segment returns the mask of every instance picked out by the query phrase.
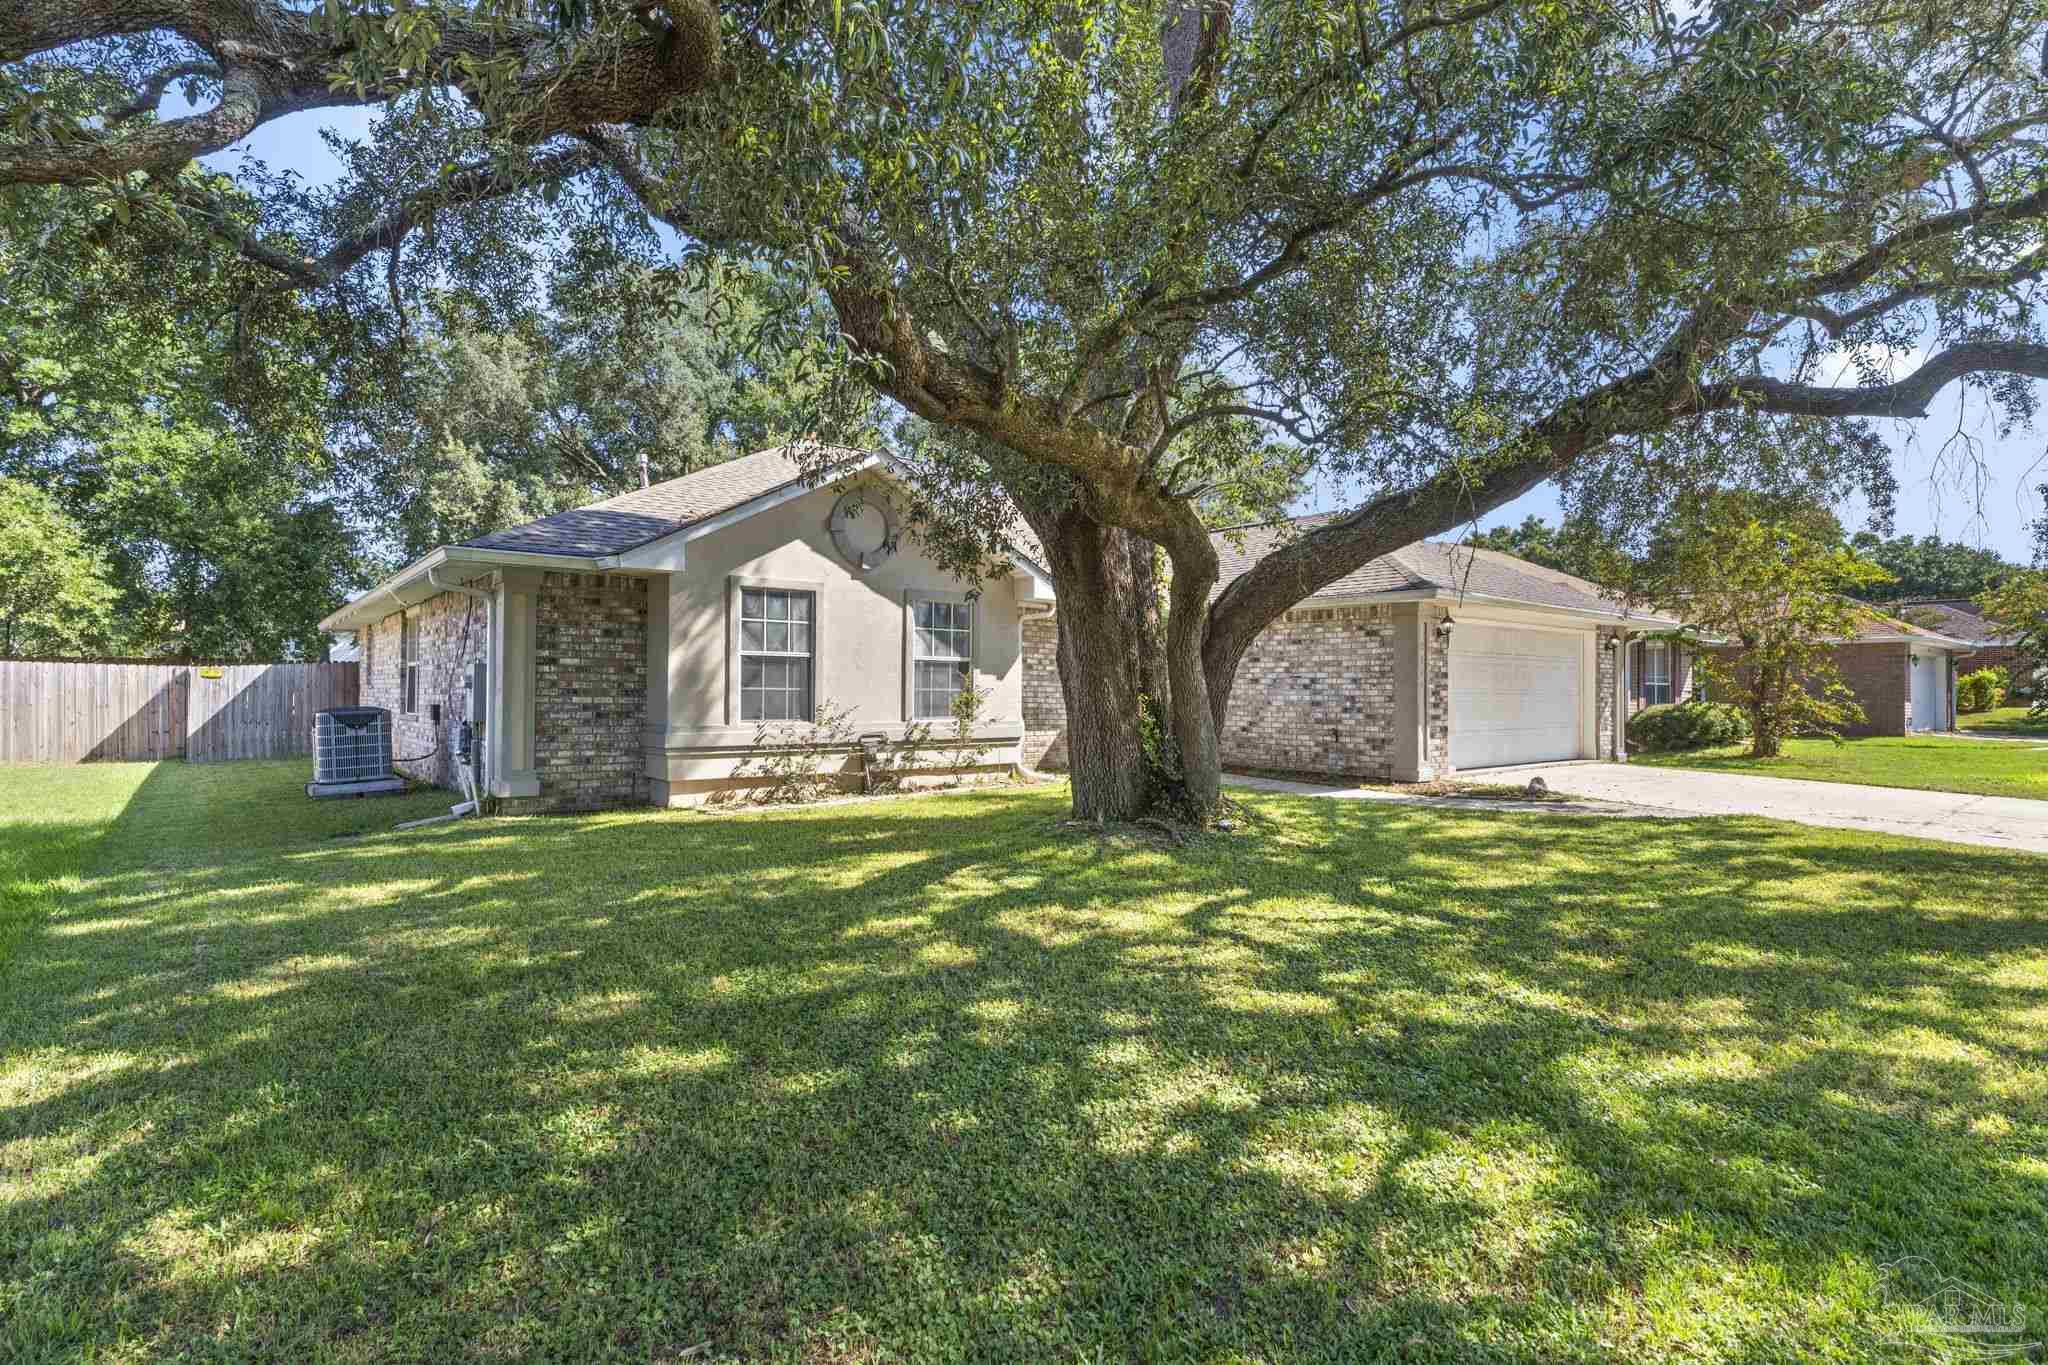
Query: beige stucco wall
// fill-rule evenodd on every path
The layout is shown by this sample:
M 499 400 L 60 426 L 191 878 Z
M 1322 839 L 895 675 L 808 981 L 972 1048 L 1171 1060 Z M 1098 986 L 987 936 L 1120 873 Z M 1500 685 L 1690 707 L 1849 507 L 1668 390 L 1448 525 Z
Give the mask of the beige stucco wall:
M 829 532 L 829 515 L 841 492 L 828 486 L 689 542 L 683 571 L 654 577 L 648 632 L 649 695 L 649 778 L 673 788 L 654 792 L 656 800 L 679 798 L 695 785 L 729 777 L 754 737 L 756 725 L 741 720 L 733 687 L 731 616 L 736 585 L 807 589 L 816 593 L 813 700 L 853 707 L 856 729 L 900 738 L 909 722 L 905 677 L 909 631 L 906 595 L 912 591 L 961 595 L 970 587 L 939 568 L 907 533 L 895 555 L 863 575 L 839 555 Z M 1015 579 L 986 582 L 976 603 L 972 647 L 976 685 L 988 692 L 980 736 L 991 744 L 983 766 L 1014 765 L 1022 732 L 1021 624 Z M 950 721 L 932 721 L 934 731 L 950 734 Z

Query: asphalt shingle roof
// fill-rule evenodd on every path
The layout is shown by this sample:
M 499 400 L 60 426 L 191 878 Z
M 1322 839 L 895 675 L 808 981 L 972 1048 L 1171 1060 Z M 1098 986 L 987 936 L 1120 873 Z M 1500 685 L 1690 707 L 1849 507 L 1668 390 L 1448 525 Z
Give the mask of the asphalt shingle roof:
M 1890 611 L 1900 619 L 1952 638 L 1990 646 L 2009 643 L 2011 637 L 1998 625 L 1985 619 L 1974 602 L 1964 599 L 1930 599 L 1903 601 L 1891 604 Z
M 1475 595 L 1538 606 L 1609 613 L 1625 610 L 1621 598 L 1589 581 L 1497 551 L 1424 540 L 1379 557 L 1307 597 L 1304 602 L 1347 599 L 1387 592 L 1425 590 Z M 1216 533 L 1215 542 L 1222 568 L 1219 589 L 1269 553 L 1329 518 L 1316 516 Z M 1628 613 L 1641 621 L 1677 624 L 1676 620 L 1638 609 Z
M 467 547 L 547 554 L 595 556 L 622 553 L 802 480 L 803 468 L 785 447 L 773 447 L 592 504 L 462 542 Z M 842 447 L 824 447 L 836 467 L 865 458 L 867 453 Z
M 1858 632 L 1850 641 L 1876 641 L 1895 640 L 1901 637 L 1925 640 L 1933 644 L 1955 645 L 1966 642 L 1961 638 L 1927 628 L 1885 613 L 1874 608 L 1859 608 L 1856 614 Z

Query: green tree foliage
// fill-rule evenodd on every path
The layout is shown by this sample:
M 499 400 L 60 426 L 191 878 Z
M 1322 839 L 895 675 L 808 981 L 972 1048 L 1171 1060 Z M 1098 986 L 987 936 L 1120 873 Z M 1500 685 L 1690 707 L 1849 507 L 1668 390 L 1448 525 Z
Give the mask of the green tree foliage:
M 1532 514 L 1514 527 L 1498 527 L 1468 536 L 1465 543 L 1480 548 L 1491 549 L 1514 555 L 1534 563 L 1566 572 L 1584 575 L 1591 569 L 1583 548 L 1571 544 L 1563 532 L 1541 517 Z
M 1881 566 L 1890 576 L 1890 580 L 1870 590 L 1865 600 L 1886 602 L 1919 597 L 1972 598 L 2018 569 L 1991 550 L 1945 541 L 1934 535 L 1882 538 L 1867 530 L 1856 535 L 1850 543 L 1858 554 Z
M 1987 617 L 2010 630 L 2024 663 L 2012 670 L 2015 684 L 2026 678 L 2034 700 L 2029 714 L 2037 718 L 2048 717 L 2048 568 L 2015 573 L 1977 598 Z
M 82 531 L 51 496 L 19 480 L 0 477 L 0 658 L 69 655 L 103 651 L 110 634 L 110 607 L 116 593 L 107 580 L 107 568 Z
M 2027 417 L 2048 361 L 2037 297 L 2048 205 L 2039 58 L 2048 15 L 1995 0 L 1897 6 L 1880 0 L 1731 0 L 1695 7 L 1553 4 L 841 3 L 681 0 L 614 6 L 445 0 L 305 7 L 282 0 L 165 0 L 157 8 L 33 0 L 0 11 L 0 185 L 58 185 L 118 225 L 171 213 L 293 286 L 387 318 L 451 282 L 513 299 L 550 243 L 644 243 L 650 217 L 679 234 L 685 265 L 649 276 L 659 289 L 692 290 L 735 263 L 766 263 L 827 300 L 843 370 L 931 425 L 913 514 L 946 525 L 961 568 L 988 567 L 1016 514 L 1036 533 L 1056 583 L 1078 813 L 1126 816 L 1143 800 L 1139 697 L 1158 700 L 1180 746 L 1195 807 L 1216 800 L 1216 731 L 1246 647 L 1290 605 L 1383 552 L 1468 522 L 1545 481 L 1561 481 L 1572 517 L 1638 535 L 1681 495 L 1733 483 L 1774 492 L 1890 494 L 1886 453 L 1869 421 L 1919 416 L 1949 384 L 1971 381 L 2010 418 Z M 242 173 L 261 209 L 239 213 L 188 166 L 280 116 L 323 105 L 374 105 L 384 114 L 331 194 Z M 1222 584 L 1206 513 L 1248 489 L 1278 439 L 1351 504 Z M 176 81 L 215 101 L 184 118 L 152 113 Z
M 112 234 L 80 205 L 44 189 L 0 195 L 0 474 L 44 488 L 102 558 L 116 595 L 113 617 L 92 627 L 103 647 L 123 653 L 242 658 L 322 657 L 325 641 L 316 623 L 359 578 L 355 541 L 331 496 L 336 467 L 324 440 L 326 324 L 309 302 L 290 292 L 256 289 L 269 278 L 230 250 L 179 251 L 183 236 L 172 225 L 144 221 Z
M 623 286 L 572 266 L 555 275 L 547 303 L 495 318 L 470 292 L 435 294 L 411 336 L 363 365 L 365 401 L 342 413 L 339 427 L 354 511 L 386 557 L 406 561 L 432 547 L 584 504 L 638 486 L 642 458 L 652 480 L 670 478 L 805 434 L 824 402 L 820 362 L 805 330 L 786 328 L 751 346 L 746 339 L 805 308 L 759 270 L 743 272 L 722 289 L 673 294 L 657 307 L 638 272 L 628 268 Z M 872 393 L 861 389 L 838 426 L 858 440 L 878 442 Z
M 1869 590 L 1884 580 L 1886 572 L 1847 547 L 1837 520 L 1824 507 L 1722 492 L 1688 505 L 1663 529 L 1638 572 L 1637 591 L 1662 610 L 1682 618 L 1704 643 L 1697 662 L 1718 696 L 1734 698 L 1750 716 L 1752 757 L 1776 757 L 1786 737 L 1803 734 L 1833 734 L 1865 718 L 1835 666 L 1831 642 L 1854 634 L 1865 610 L 1847 594 Z

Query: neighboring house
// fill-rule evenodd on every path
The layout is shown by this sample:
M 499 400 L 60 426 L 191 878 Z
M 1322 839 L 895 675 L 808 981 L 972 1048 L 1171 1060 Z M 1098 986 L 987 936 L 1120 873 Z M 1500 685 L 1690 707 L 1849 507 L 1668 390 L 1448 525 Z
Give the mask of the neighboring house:
M 1496 551 L 1422 541 L 1369 563 L 1302 601 L 1255 639 L 1240 665 L 1220 737 L 1221 758 L 1227 767 L 1324 772 L 1381 780 L 1428 781 L 1462 770 L 1558 759 L 1611 757 L 1619 750 L 1616 696 L 1627 697 L 1629 708 L 1684 694 L 1684 664 L 1670 643 L 1645 638 L 1675 629 L 1676 620 L 1629 607 L 1594 583 Z M 1315 518 L 1242 529 L 1217 536 L 1224 584 Z
M 1866 723 L 1846 728 L 1842 733 L 1853 736 L 1901 736 L 1914 732 L 1946 731 L 1955 729 L 1954 690 L 1958 659 L 1971 653 L 1972 644 L 1868 608 L 1859 608 L 1857 634 L 1833 644 L 1835 667 L 1865 713 Z
M 1968 642 L 1973 648 L 1954 659 L 1958 673 L 1967 673 L 1990 667 L 2005 667 L 2014 679 L 2016 692 L 2027 693 L 2032 669 L 2018 648 L 2013 633 L 1984 618 L 1981 607 L 1971 598 L 1914 598 L 1890 604 L 1890 609 L 1904 621 L 1947 637 Z
M 463 721 L 476 721 L 485 790 L 521 809 L 566 809 L 634 803 L 691 804 L 735 783 L 735 770 L 753 756 L 759 727 L 810 716 L 825 700 L 853 708 L 860 733 L 894 741 L 921 722 L 949 736 L 951 698 L 970 684 L 989 693 L 975 741 L 986 746 L 980 764 L 1003 771 L 1023 760 L 1024 624 L 1052 607 L 1049 576 L 1020 557 L 1012 574 L 976 586 L 939 569 L 898 526 L 888 496 L 894 476 L 876 455 L 837 449 L 832 484 L 809 486 L 787 448 L 775 448 L 428 554 L 327 618 L 323 629 L 355 632 L 363 655 L 363 702 L 393 711 L 396 749 L 408 774 L 450 786 Z

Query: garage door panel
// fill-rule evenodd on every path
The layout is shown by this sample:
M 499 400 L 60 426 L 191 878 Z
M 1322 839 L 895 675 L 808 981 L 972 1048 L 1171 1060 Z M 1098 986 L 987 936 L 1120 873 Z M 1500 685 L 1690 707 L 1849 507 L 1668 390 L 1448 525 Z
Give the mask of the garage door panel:
M 1579 750 L 1583 663 L 1581 637 L 1577 634 L 1467 624 L 1456 629 L 1450 650 L 1451 756 L 1454 767 L 1472 768 L 1577 757 Z

